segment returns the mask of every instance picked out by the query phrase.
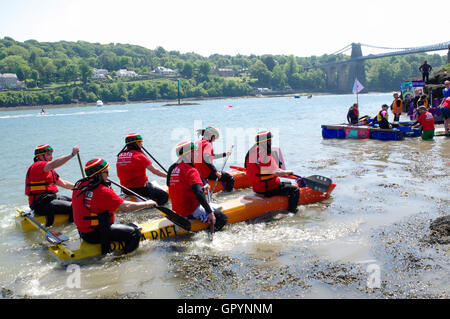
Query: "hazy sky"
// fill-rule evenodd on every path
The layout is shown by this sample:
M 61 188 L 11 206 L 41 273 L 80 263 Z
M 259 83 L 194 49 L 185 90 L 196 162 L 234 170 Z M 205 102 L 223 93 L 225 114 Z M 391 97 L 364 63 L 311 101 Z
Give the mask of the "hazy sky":
M 378 46 L 399 48 L 420 46 L 450 41 L 450 17 L 439 10 L 448 10 L 445 1 L 391 0 L 321 0 L 254 0 L 92 0 L 0 0 L 0 38 L 8 36 L 20 41 L 31 39 L 48 42 L 63 40 L 72 41 L 79 40 L 102 43 L 126 43 L 140 45 L 150 49 L 161 46 L 168 50 L 199 53 L 204 56 L 216 53 L 233 55 L 240 54 L 281 54 L 303 56 L 330 54 L 354 42 Z M 363 54 L 386 52 L 363 47 Z M 440 55 L 447 51 L 438 51 Z

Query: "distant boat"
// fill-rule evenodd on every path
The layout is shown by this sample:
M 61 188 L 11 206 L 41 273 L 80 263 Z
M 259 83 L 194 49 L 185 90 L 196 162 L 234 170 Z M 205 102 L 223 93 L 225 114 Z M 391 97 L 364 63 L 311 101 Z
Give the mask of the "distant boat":
M 42 108 L 40 114 L 41 115 L 46 115 L 46 111 Z
M 311 99 L 312 97 L 312 95 L 308 95 L 308 97 L 306 98 Z
M 103 104 L 102 100 L 98 100 L 96 103 L 97 108 L 98 107 L 103 106 Z
M 294 98 L 300 98 L 300 95 L 295 95 Z

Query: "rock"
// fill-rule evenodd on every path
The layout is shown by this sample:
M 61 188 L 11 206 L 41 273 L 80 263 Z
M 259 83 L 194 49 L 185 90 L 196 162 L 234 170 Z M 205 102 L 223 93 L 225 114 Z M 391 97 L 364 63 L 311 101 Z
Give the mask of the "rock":
M 449 244 L 450 242 L 450 215 L 446 216 L 440 217 L 431 222 L 430 227 L 431 232 L 430 237 L 431 241 L 436 243 L 443 244 Z
M 433 99 L 436 98 L 440 99 L 443 97 L 442 93 L 442 89 L 444 89 L 444 81 L 446 80 L 450 80 L 450 70 L 446 69 L 448 70 L 442 70 L 435 73 L 431 74 L 429 78 L 429 82 L 425 86 L 424 90 L 427 95 L 431 95 L 429 94 L 432 93 Z

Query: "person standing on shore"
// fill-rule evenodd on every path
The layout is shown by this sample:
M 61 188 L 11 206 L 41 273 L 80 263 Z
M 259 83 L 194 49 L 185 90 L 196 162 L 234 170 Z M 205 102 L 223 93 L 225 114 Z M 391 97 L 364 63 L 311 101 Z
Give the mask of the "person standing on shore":
M 209 125 L 207 128 L 197 131 L 202 135 L 202 139 L 196 142 L 195 158 L 194 164 L 203 180 L 206 182 L 209 180 L 214 180 L 218 179 L 224 186 L 224 190 L 227 192 L 232 192 L 234 185 L 234 177 L 231 175 L 225 172 L 217 170 L 213 163 L 213 160 L 225 157 L 231 155 L 231 150 L 225 153 L 215 154 L 214 152 L 212 143 L 219 138 L 219 133 L 217 129 Z
M 204 223 L 209 223 L 214 226 L 214 230 L 218 231 L 224 227 L 228 220 L 227 216 L 218 210 L 212 208 L 209 204 L 203 190 L 203 182 L 199 173 L 193 164 L 194 158 L 195 144 L 189 141 L 180 143 L 176 147 L 176 153 L 178 160 L 169 168 L 167 178 L 167 185 L 169 189 L 170 198 L 172 203 L 172 209 L 179 215 L 192 219 L 197 219 Z
M 446 99 L 446 98 L 450 97 L 450 81 L 448 80 L 447 79 L 444 83 L 445 86 L 443 90 L 442 89 L 443 98 L 441 104 L 442 105 Z
M 429 74 L 432 69 L 432 66 L 427 63 L 427 60 L 425 60 L 423 64 L 419 67 L 419 70 L 422 74 L 422 80 L 426 83 L 428 83 L 429 79 Z
M 402 113 L 403 102 L 398 93 L 396 92 L 393 93 L 394 100 L 392 103 L 390 107 L 392 112 L 394 115 L 394 122 L 398 122 Z
M 55 214 L 62 214 L 69 215 L 69 221 L 72 222 L 72 207 L 71 198 L 63 195 L 57 195 L 58 190 L 58 186 L 71 190 L 75 185 L 60 178 L 55 169 L 63 165 L 79 153 L 79 146 L 73 146 L 72 153 L 53 159 L 53 148 L 47 144 L 36 146 L 34 153 L 34 162 L 29 168 L 26 175 L 25 184 L 25 193 L 28 197 L 29 205 L 35 214 L 47 217 L 46 227 L 53 224 Z
M 450 121 L 450 96 L 446 98 L 442 104 L 440 109 L 443 117 L 444 119 L 444 129 L 445 135 L 450 135 L 449 123 Z
M 429 112 L 428 112 L 426 107 L 425 106 L 421 106 L 417 109 L 420 115 L 415 123 L 413 123 L 413 126 L 417 126 L 420 124 L 422 127 L 422 139 L 425 140 L 433 139 L 435 131 L 434 120 L 434 115 Z
M 121 185 L 142 196 L 156 201 L 160 207 L 168 202 L 169 196 L 163 189 L 152 185 L 152 183 L 148 181 L 146 170 L 160 177 L 167 177 L 166 173 L 153 166 L 152 161 L 142 152 L 143 140 L 140 134 L 133 133 L 126 135 L 125 142 L 126 144 L 118 155 L 116 166 L 117 174 Z M 124 190 L 125 195 L 126 194 L 130 195 Z

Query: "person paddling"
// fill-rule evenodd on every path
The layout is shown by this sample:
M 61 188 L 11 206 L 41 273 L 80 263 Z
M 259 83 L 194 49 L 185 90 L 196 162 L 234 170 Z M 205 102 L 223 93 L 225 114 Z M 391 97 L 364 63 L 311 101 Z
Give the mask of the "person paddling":
M 166 178 L 168 174 L 153 166 L 152 161 L 144 154 L 142 149 L 143 145 L 143 139 L 140 134 L 133 133 L 126 135 L 125 142 L 126 144 L 118 155 L 116 166 L 117 174 L 121 184 L 122 185 L 136 193 L 142 196 L 156 201 L 160 207 L 168 202 L 169 196 L 166 191 L 158 187 L 154 186 L 149 181 L 146 172 L 148 170 L 155 175 Z M 125 194 L 131 195 L 132 194 L 124 190 Z
M 181 142 L 176 147 L 176 153 L 178 160 L 168 169 L 167 183 L 172 204 L 172 209 L 181 216 L 191 219 L 197 219 L 205 223 L 209 223 L 214 225 L 214 230 L 219 231 L 227 223 L 228 219 L 226 215 L 210 206 L 207 200 L 202 187 L 203 183 L 200 174 L 193 164 L 194 158 L 195 144 L 191 142 Z
M 207 128 L 197 131 L 202 135 L 202 139 L 196 142 L 195 160 L 194 164 L 201 176 L 205 181 L 218 179 L 224 186 L 224 190 L 228 192 L 232 192 L 234 185 L 234 177 L 231 175 L 225 172 L 217 170 L 213 164 L 213 160 L 225 157 L 231 155 L 231 150 L 225 153 L 215 154 L 214 152 L 212 143 L 219 138 L 219 133 L 217 129 L 209 125 Z
M 272 156 L 271 143 L 273 135 L 270 131 L 261 131 L 256 136 L 256 144 L 246 153 L 245 162 L 246 173 L 252 185 L 253 191 L 254 191 L 267 197 L 271 197 L 277 195 L 288 196 L 288 210 L 294 213 L 296 212 L 300 194 L 299 188 L 288 182 L 281 182 L 280 177 L 286 175 L 291 175 L 293 171 L 284 170 L 280 169 L 279 165 L 275 158 Z
M 73 146 L 72 153 L 53 159 L 53 148 L 47 144 L 36 146 L 34 153 L 34 162 L 29 168 L 26 174 L 25 185 L 25 193 L 28 197 L 29 205 L 36 215 L 42 215 L 47 217 L 46 226 L 49 226 L 53 224 L 55 214 L 60 214 L 69 215 L 69 222 L 73 222 L 72 215 L 72 207 L 71 198 L 63 195 L 57 195 L 58 190 L 57 186 L 71 190 L 74 184 L 60 178 L 55 169 L 63 165 L 76 155 L 80 151 L 78 146 Z
M 138 248 L 141 235 L 140 230 L 133 224 L 114 224 L 116 210 L 123 211 L 133 211 L 156 206 L 156 201 L 150 200 L 137 202 L 127 201 L 118 196 L 110 186 L 110 182 L 108 182 L 109 170 L 109 165 L 103 158 L 96 158 L 86 163 L 85 168 L 86 178 L 79 180 L 75 185 L 72 196 L 74 220 L 81 238 L 89 243 L 102 245 L 102 254 L 107 254 L 110 250 L 110 242 L 116 241 L 121 243 L 123 247 L 124 253 L 129 253 Z

